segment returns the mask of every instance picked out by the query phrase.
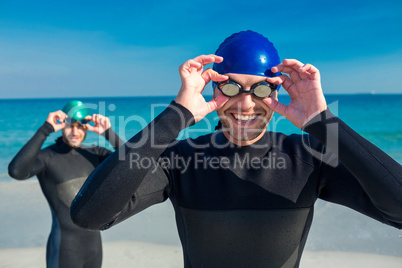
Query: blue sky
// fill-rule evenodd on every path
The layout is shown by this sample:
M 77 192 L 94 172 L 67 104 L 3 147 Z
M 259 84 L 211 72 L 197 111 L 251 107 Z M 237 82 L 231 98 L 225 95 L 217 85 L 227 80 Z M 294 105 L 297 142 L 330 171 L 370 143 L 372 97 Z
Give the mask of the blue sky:
M 176 95 L 180 86 L 178 67 L 186 60 L 200 55 L 213 53 L 222 41 L 232 33 L 250 29 L 265 35 L 274 43 L 282 58 L 295 58 L 315 65 L 321 71 L 324 93 L 402 93 L 402 0 L 388 1 L 303 1 L 299 0 L 277 1 L 213 1 L 209 0 L 197 1 L 37 1 L 0 0 L 0 98 L 84 97 L 101 96 L 133 96 Z M 211 87 L 207 86 L 207 90 L 212 92 Z

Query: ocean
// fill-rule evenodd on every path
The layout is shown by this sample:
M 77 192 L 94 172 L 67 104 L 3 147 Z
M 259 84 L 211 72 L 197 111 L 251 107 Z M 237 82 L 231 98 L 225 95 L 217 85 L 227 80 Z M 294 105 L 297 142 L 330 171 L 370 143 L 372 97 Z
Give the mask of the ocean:
M 367 252 L 402 256 L 402 231 L 384 225 L 343 207 L 319 201 L 316 206 L 315 218 L 306 247 L 310 250 L 335 250 Z M 383 150 L 402 165 L 402 94 L 392 95 L 360 94 L 358 95 L 327 95 L 326 99 L 331 110 L 356 131 Z M 8 176 L 7 167 L 13 157 L 45 121 L 49 113 L 60 109 L 71 99 L 58 98 L 54 99 L 0 99 L 0 182 L 7 186 L 19 183 Z M 145 126 L 163 110 L 174 99 L 173 95 L 165 97 L 132 97 L 80 98 L 93 112 L 105 115 L 111 119 L 112 127 L 125 142 Z M 22 206 L 26 206 L 30 201 L 20 204 L 10 204 L 19 197 L 7 192 L 6 202 L 0 205 L 0 216 L 6 220 L 1 223 L 0 248 L 15 247 L 44 246 L 50 227 L 50 215 L 45 203 L 38 203 L 39 208 L 31 208 L 26 212 Z M 149 209 L 119 225 L 103 233 L 104 240 L 108 241 L 129 239 L 168 244 L 178 244 L 173 212 L 169 204 Z M 193 137 L 212 132 L 218 121 L 216 113 L 212 113 L 194 126 L 181 132 L 179 138 Z M 288 121 L 279 115 L 275 115 L 269 126 L 269 130 L 281 132 L 288 134 L 302 132 Z M 111 148 L 104 138 L 89 132 L 85 144 L 97 144 Z M 48 137 L 43 147 L 51 145 L 62 132 L 56 132 Z M 290 101 L 289 96 L 279 95 L 280 101 L 286 104 Z M 29 227 L 25 227 L 23 214 L 30 219 Z M 142 232 L 126 232 L 132 228 L 141 228 Z M 155 220 L 158 213 L 164 216 L 164 220 Z M 206 96 L 207 101 L 212 96 Z M 152 227 L 147 231 L 145 227 Z

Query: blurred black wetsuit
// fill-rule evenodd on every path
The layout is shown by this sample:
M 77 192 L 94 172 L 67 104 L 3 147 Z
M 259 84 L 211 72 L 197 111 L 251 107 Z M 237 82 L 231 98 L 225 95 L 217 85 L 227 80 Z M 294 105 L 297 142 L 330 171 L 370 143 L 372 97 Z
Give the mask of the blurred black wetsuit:
M 312 221 L 314 202 L 319 198 L 347 206 L 389 225 L 402 229 L 402 166 L 352 130 L 344 123 L 327 110 L 313 119 L 304 130 L 311 135 L 286 135 L 279 133 L 268 132 L 255 144 L 243 147 L 235 146 L 226 139 L 221 131 L 194 139 L 179 141 L 175 140 L 181 130 L 188 126 L 182 123 L 193 121 L 192 113 L 174 102 L 149 125 L 112 155 L 91 174 L 72 204 L 71 213 L 74 222 L 85 228 L 102 230 L 118 223 L 151 205 L 170 199 L 175 209 L 177 226 L 183 249 L 185 267 L 298 267 Z M 339 149 L 339 158 L 335 157 L 323 144 L 335 151 Z
M 56 143 L 42 150 L 41 147 L 49 134 L 54 131 L 52 125 L 45 122 L 28 142 L 18 153 L 9 165 L 9 175 L 17 180 L 23 180 L 36 175 L 40 184 L 42 191 L 48 202 L 52 216 L 52 228 L 47 243 L 46 262 L 48 267 L 101 267 L 102 259 L 102 248 L 100 232 L 86 230 L 74 225 L 71 220 L 69 210 L 71 202 L 90 173 L 104 160 L 110 155 L 111 151 L 99 146 L 81 146 L 77 148 L 72 148 L 65 143 L 61 137 L 57 139 Z M 123 142 L 110 127 L 103 135 L 104 135 L 116 149 Z

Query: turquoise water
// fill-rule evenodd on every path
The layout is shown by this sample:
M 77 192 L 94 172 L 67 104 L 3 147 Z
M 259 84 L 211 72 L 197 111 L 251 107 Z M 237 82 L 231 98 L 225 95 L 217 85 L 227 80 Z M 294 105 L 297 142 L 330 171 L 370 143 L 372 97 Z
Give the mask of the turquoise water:
M 329 95 L 325 97 L 332 111 L 359 133 L 385 151 L 400 163 L 402 163 L 402 95 Z M 0 181 L 11 180 L 7 174 L 7 165 L 18 151 L 32 136 L 47 118 L 48 113 L 62 108 L 65 103 L 71 99 L 34 99 L 0 100 L 0 123 L 1 127 L 0 134 Z M 92 113 L 100 113 L 110 117 L 113 129 L 118 133 L 123 140 L 127 140 L 139 131 L 167 106 L 175 97 L 136 97 L 114 98 L 85 98 L 81 99 L 91 108 Z M 180 138 L 184 138 L 189 136 L 194 137 L 213 131 L 218 120 L 216 113 L 212 113 L 204 120 L 189 129 L 183 131 Z M 300 133 L 300 130 L 295 127 L 281 116 L 275 115 L 268 129 L 288 133 Z M 109 146 L 101 136 L 89 132 L 85 144 L 99 144 L 105 146 Z M 43 146 L 51 145 L 61 133 L 57 132 L 50 135 Z M 280 96 L 281 101 L 288 103 L 290 99 L 286 96 Z

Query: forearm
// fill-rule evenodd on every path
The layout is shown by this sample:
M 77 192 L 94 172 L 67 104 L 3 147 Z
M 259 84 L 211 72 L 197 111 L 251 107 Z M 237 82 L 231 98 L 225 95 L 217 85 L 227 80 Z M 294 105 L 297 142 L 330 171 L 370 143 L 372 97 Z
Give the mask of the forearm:
M 333 115 L 330 111 L 326 110 L 312 120 L 305 126 L 304 130 L 322 142 L 337 156 L 339 160 L 353 175 L 358 181 L 374 205 L 387 219 L 395 222 L 402 223 L 402 166 L 384 152 L 358 134 L 337 117 Z
M 178 135 L 181 130 L 188 126 L 186 123 L 192 121 L 192 114 L 184 108 L 173 103 L 145 128 L 117 150 L 92 172 L 71 205 L 71 217 L 76 224 L 82 227 L 92 229 L 104 229 L 117 222 L 122 220 L 123 214 L 134 214 L 144 208 L 138 204 L 137 196 L 137 190 L 145 178 L 151 179 L 161 183 L 161 189 L 163 186 L 163 181 L 167 181 L 166 174 L 161 172 L 147 176 L 150 172 L 156 170 L 156 161 L 168 146 Z M 151 165 L 142 165 L 137 163 L 133 163 L 133 158 L 137 159 L 150 161 Z M 151 183 L 152 187 L 155 183 Z
M 111 127 L 108 129 L 103 133 L 102 134 L 116 150 L 122 145 L 124 144 L 123 140 L 120 139 L 120 138 Z
M 33 169 L 34 171 L 35 162 L 43 144 L 46 139 L 50 133 L 54 131 L 53 127 L 49 123 L 45 122 L 38 130 L 35 134 L 23 147 L 17 154 L 10 163 L 8 167 L 8 171 L 10 176 L 16 179 L 21 180 L 26 179 L 36 174 L 32 174 Z

